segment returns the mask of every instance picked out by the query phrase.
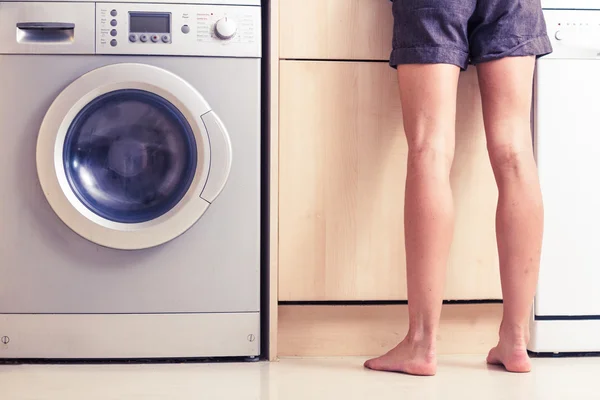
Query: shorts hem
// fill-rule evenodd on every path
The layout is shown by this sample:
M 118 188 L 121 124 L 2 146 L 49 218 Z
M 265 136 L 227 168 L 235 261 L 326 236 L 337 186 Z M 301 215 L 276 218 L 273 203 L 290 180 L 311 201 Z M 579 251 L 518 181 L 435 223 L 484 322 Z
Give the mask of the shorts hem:
M 534 37 L 524 41 L 515 46 L 514 46 L 503 52 L 499 53 L 487 54 L 482 56 L 472 57 L 471 64 L 475 65 L 498 60 L 509 57 L 514 57 L 535 56 L 538 58 L 550 54 L 553 50 L 549 37 L 545 34 L 543 35 Z
M 449 64 L 458 66 L 464 71 L 468 66 L 469 57 L 468 53 L 457 49 L 445 47 L 415 47 L 413 48 L 397 48 L 392 51 L 390 59 L 390 66 L 396 69 L 398 65 L 413 64 Z

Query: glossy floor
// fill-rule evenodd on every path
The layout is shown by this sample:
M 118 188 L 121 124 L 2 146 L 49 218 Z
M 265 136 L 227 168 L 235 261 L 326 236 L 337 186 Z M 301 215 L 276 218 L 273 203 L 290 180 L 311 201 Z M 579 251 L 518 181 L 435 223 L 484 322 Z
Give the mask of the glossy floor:
M 600 358 L 585 358 L 535 359 L 533 373 L 520 375 L 507 373 L 484 364 L 482 356 L 456 356 L 441 358 L 437 377 L 419 378 L 397 374 L 368 371 L 361 367 L 363 359 L 354 358 L 316 359 L 285 359 L 276 363 L 230 364 L 86 365 L 0 365 L 0 400 L 37 399 L 85 400 L 190 399 L 216 399 L 325 400 L 352 399 L 369 400 L 392 399 L 442 399 L 446 400 L 459 399 L 544 399 L 600 399 Z

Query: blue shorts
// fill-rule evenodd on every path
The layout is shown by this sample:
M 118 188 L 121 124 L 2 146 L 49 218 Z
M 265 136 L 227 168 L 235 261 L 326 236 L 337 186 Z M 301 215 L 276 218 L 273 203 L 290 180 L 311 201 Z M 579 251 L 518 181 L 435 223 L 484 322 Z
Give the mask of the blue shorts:
M 540 0 L 393 0 L 394 29 L 393 40 L 393 49 L 390 59 L 390 65 L 395 68 L 401 64 L 435 64 L 440 63 L 456 65 L 465 70 L 469 63 L 476 64 L 512 56 L 542 56 L 552 52 L 552 47 L 548 36 Z

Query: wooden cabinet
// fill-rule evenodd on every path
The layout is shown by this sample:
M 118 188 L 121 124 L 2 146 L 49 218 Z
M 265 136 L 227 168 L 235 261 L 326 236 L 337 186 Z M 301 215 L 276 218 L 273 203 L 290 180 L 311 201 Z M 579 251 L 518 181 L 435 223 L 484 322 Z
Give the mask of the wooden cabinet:
M 286 59 L 373 60 L 388 60 L 391 52 L 393 19 L 391 8 L 392 3 L 388 0 L 280 0 L 280 57 Z
M 279 162 L 279 301 L 382 300 L 406 300 L 405 257 L 403 238 L 403 202 L 407 151 L 395 74 L 386 62 L 342 62 L 280 61 Z M 497 252 L 495 246 L 494 218 L 497 193 L 486 151 L 479 93 L 475 71 L 469 70 L 461 75 L 457 127 L 456 155 L 451 177 L 455 197 L 456 227 L 449 265 L 445 299 L 499 299 L 500 294 Z M 330 8 L 341 2 L 353 4 L 373 3 L 369 0 L 282 1 L 282 12 L 293 3 L 300 13 L 300 4 L 327 3 Z M 282 29 L 286 30 L 283 16 Z

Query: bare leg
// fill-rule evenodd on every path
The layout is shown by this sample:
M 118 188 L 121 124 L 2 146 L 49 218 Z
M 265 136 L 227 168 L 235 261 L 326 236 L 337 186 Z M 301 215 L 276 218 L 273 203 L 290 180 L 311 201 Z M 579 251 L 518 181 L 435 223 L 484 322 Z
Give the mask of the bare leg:
M 513 57 L 479 65 L 478 69 L 489 154 L 499 190 L 499 197 L 496 220 L 496 229 L 500 263 L 504 313 L 500 331 L 499 345 L 491 350 L 487 359 L 489 363 L 503 365 L 508 370 L 514 372 L 528 372 L 532 368 L 526 349 L 529 338 L 529 319 L 538 278 L 543 228 L 543 206 L 539 181 L 533 153 L 530 124 L 532 85 L 535 61 L 533 57 Z
M 451 65 L 437 64 L 433 65 L 403 65 L 398 67 L 398 74 L 405 129 L 409 147 L 405 201 L 405 222 L 409 323 L 409 331 L 405 339 L 395 348 L 383 356 L 366 362 L 365 366 L 370 369 L 401 372 L 418 375 L 434 375 L 436 371 L 436 338 L 441 311 L 446 267 L 453 233 L 453 208 L 451 188 L 449 178 L 454 152 L 455 135 L 456 99 L 459 68 Z

